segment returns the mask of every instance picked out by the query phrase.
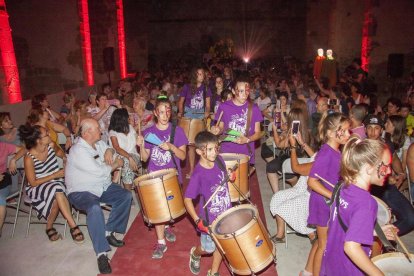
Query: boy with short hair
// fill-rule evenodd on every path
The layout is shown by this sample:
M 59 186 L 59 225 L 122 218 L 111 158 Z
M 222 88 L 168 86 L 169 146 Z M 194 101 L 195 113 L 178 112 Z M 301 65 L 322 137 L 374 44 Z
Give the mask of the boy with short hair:
M 413 135 L 414 123 L 414 117 L 411 113 L 410 115 L 410 105 L 407 103 L 403 103 L 400 109 L 400 115 L 406 119 L 406 123 L 407 135 L 411 136 Z
M 212 266 L 207 275 L 215 276 L 219 275 L 218 270 L 222 260 L 222 257 L 209 234 L 208 226 L 221 214 L 225 211 L 231 208 L 231 201 L 226 179 L 227 173 L 223 159 L 219 155 L 219 148 L 218 137 L 207 131 L 203 131 L 198 134 L 195 139 L 196 152 L 200 157 L 199 163 L 195 167 L 185 194 L 184 202 L 187 210 L 197 226 L 197 230 L 201 233 L 200 240 L 201 244 L 196 247 L 191 247 L 189 266 L 192 273 L 197 275 L 200 271 L 200 260 L 203 255 L 213 254 L 213 261 Z M 195 210 L 193 200 L 201 196 L 199 203 L 199 210 L 198 215 Z M 218 188 L 218 191 L 204 210 L 203 207 Z

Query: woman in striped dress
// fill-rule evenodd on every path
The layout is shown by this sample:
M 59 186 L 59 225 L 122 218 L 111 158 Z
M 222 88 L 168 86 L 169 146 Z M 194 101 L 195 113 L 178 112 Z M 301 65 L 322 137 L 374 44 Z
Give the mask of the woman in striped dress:
M 36 209 L 39 219 L 43 217 L 47 220 L 46 229 L 46 233 L 50 241 L 56 241 L 62 238 L 53 225 L 60 211 L 63 216 L 68 222 L 73 241 L 81 244 L 84 240 L 84 236 L 76 224 L 72 216 L 69 203 L 65 195 L 64 176 L 64 170 L 59 168 L 58 162 L 56 156 L 64 158 L 64 152 L 52 142 L 48 132 L 45 128 L 37 125 L 34 126 L 24 125 L 19 128 L 19 134 L 28 151 L 24 160 L 24 165 L 26 177 L 29 185 L 26 188 L 26 192 L 31 201 L 32 206 Z

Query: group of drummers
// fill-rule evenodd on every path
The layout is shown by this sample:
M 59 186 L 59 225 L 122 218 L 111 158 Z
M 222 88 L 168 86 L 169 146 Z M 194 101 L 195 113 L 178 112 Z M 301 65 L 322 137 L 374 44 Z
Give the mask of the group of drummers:
M 212 266 L 207 275 L 217 275 L 225 245 L 221 245 L 222 250 L 220 254 L 215 244 L 219 242 L 220 233 L 227 231 L 221 222 L 214 230 L 212 226 L 216 219 L 235 204 L 249 199 L 249 188 L 248 177 L 250 169 L 254 163 L 255 142 L 262 137 L 261 124 L 263 117 L 257 105 L 249 101 L 249 83 L 247 79 L 237 79 L 232 88 L 232 100 L 221 102 L 212 118 L 210 112 L 211 90 L 204 84 L 205 76 L 204 70 L 200 68 L 194 72 L 195 82 L 184 86 L 178 104 L 178 124 L 171 123 L 172 107 L 166 96 L 158 95 L 154 110 L 156 124 L 137 135 L 137 143 L 142 161 L 147 162 L 147 174 L 139 177 L 134 181 L 139 195 L 144 219 L 147 223 L 155 225 L 157 242 L 152 255 L 154 259 L 162 258 L 167 249 L 166 241 L 174 242 L 176 238 L 169 225 L 187 210 L 201 235 L 200 244 L 191 248 L 189 267 L 193 274 L 199 274 L 201 256 L 213 254 Z M 241 255 L 232 258 L 238 262 L 244 257 L 247 260 L 239 264 L 230 262 L 231 270 L 238 273 L 249 274 L 259 271 L 275 259 L 274 246 L 262 224 L 257 223 L 261 228 L 252 238 L 256 244 L 259 232 L 261 243 L 265 243 L 267 255 L 259 260 L 250 261 L 255 252 L 245 252 L 247 248 L 239 248 Z M 190 170 L 186 177 L 182 175 L 180 161 L 186 160 L 187 152 Z M 180 190 L 184 177 L 190 180 L 183 196 Z M 255 210 L 246 212 L 253 215 L 250 220 L 259 219 Z M 193 200 L 199 199 L 199 212 L 195 211 Z M 196 153 L 199 157 L 199 162 L 195 165 Z M 207 118 L 212 119 L 210 124 L 206 126 Z M 212 235 L 216 229 L 216 239 Z M 158 193 L 161 197 L 152 196 Z
M 194 221 L 197 229 L 201 233 L 200 244 L 191 248 L 189 266 L 193 274 L 199 274 L 201 256 L 213 254 L 213 263 L 207 275 L 219 275 L 218 271 L 223 255 L 231 272 L 243 275 L 250 275 L 262 270 L 275 259 L 275 247 L 257 215 L 257 210 L 240 203 L 249 203 L 248 177 L 254 162 L 255 141 L 262 139 L 261 124 L 264 118 L 258 106 L 250 101 L 249 80 L 241 78 L 234 81 L 231 99 L 220 103 L 216 109 L 210 123 L 206 125 L 206 119 L 210 117 L 211 90 L 204 84 L 205 74 L 202 68 L 194 72 L 194 82 L 183 87 L 178 104 L 178 125 L 170 123 L 172 108 L 166 97 L 161 95 L 157 99 L 154 112 L 157 123 L 137 137 L 137 141 L 143 161 L 148 161 L 148 174 L 135 179 L 143 210 L 143 215 L 146 222 L 156 224 L 157 242 L 152 258 L 161 258 L 167 249 L 165 239 L 175 242 L 175 237 L 168 225 L 186 211 Z M 388 240 L 398 239 L 398 228 L 388 222 L 376 228 L 378 203 L 370 193 L 371 185 L 383 186 L 391 172 L 392 155 L 387 144 L 379 139 L 363 139 L 352 134 L 350 118 L 334 110 L 323 114 L 319 123 L 317 139 L 322 146 L 309 165 L 307 182 L 310 192 L 308 225 L 316 229 L 307 265 L 299 275 L 384 275 L 370 257 L 371 247 L 374 243 L 374 236 L 378 235 L 384 245 L 389 244 Z M 149 193 L 147 183 L 151 173 L 164 188 L 164 203 L 157 202 L 157 207 L 164 206 L 163 211 L 155 212 L 145 204 L 145 195 Z M 190 170 L 185 177 L 190 179 L 183 198 L 179 187 L 174 189 L 165 186 L 172 169 L 177 169 L 177 186 L 182 183 L 183 175 L 178 161 L 186 159 L 187 151 Z M 294 157 L 298 149 L 308 147 L 302 140 L 299 127 L 294 126 L 295 121 L 290 120 L 288 149 Z M 247 244 L 240 243 L 234 233 L 243 228 L 248 233 Z M 150 134 L 155 134 L 161 142 L 151 142 Z M 198 213 L 192 201 L 200 197 Z M 200 161 L 195 165 L 196 152 Z M 235 243 L 227 241 L 231 235 Z M 411 258 L 409 254 L 402 258 Z

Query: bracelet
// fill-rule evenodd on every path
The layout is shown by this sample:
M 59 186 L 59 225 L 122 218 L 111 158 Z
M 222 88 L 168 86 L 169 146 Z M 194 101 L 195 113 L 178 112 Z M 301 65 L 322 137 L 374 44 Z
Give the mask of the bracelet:
M 195 223 L 198 224 L 199 223 L 201 219 L 199 217 L 196 221 L 195 219 Z
M 295 149 L 295 151 L 297 147 L 295 146 L 290 146 L 290 150 L 291 150 Z
M 249 137 L 248 139 L 247 137 L 247 142 L 245 143 L 249 143 L 250 141 Z

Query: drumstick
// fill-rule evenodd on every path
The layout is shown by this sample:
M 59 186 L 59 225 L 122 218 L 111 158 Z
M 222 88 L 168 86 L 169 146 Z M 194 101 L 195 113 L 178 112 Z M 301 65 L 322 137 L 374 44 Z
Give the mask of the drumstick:
M 403 250 L 405 252 L 403 252 L 406 257 L 411 264 L 412 262 L 410 258 L 410 254 L 408 250 L 405 245 L 397 234 L 395 230 L 393 229 L 391 230 L 393 234 L 396 241 Z
M 138 121 L 138 135 L 141 136 L 141 118 L 139 118 Z
M 329 185 L 333 188 L 336 186 L 334 185 L 327 180 L 315 173 L 315 176 L 324 182 Z
M 228 180 L 229 179 L 229 175 L 227 175 L 227 176 L 222 183 L 220 183 L 214 192 L 210 197 L 203 207 L 203 209 L 206 208 L 206 207 L 211 201 L 218 192 L 220 190 L 221 186 L 225 184 Z M 236 170 L 238 168 L 238 164 L 235 164 L 233 168 L 230 169 L 232 172 Z
M 220 123 L 223 113 L 223 111 L 221 111 L 221 112 L 215 126 L 218 127 Z

